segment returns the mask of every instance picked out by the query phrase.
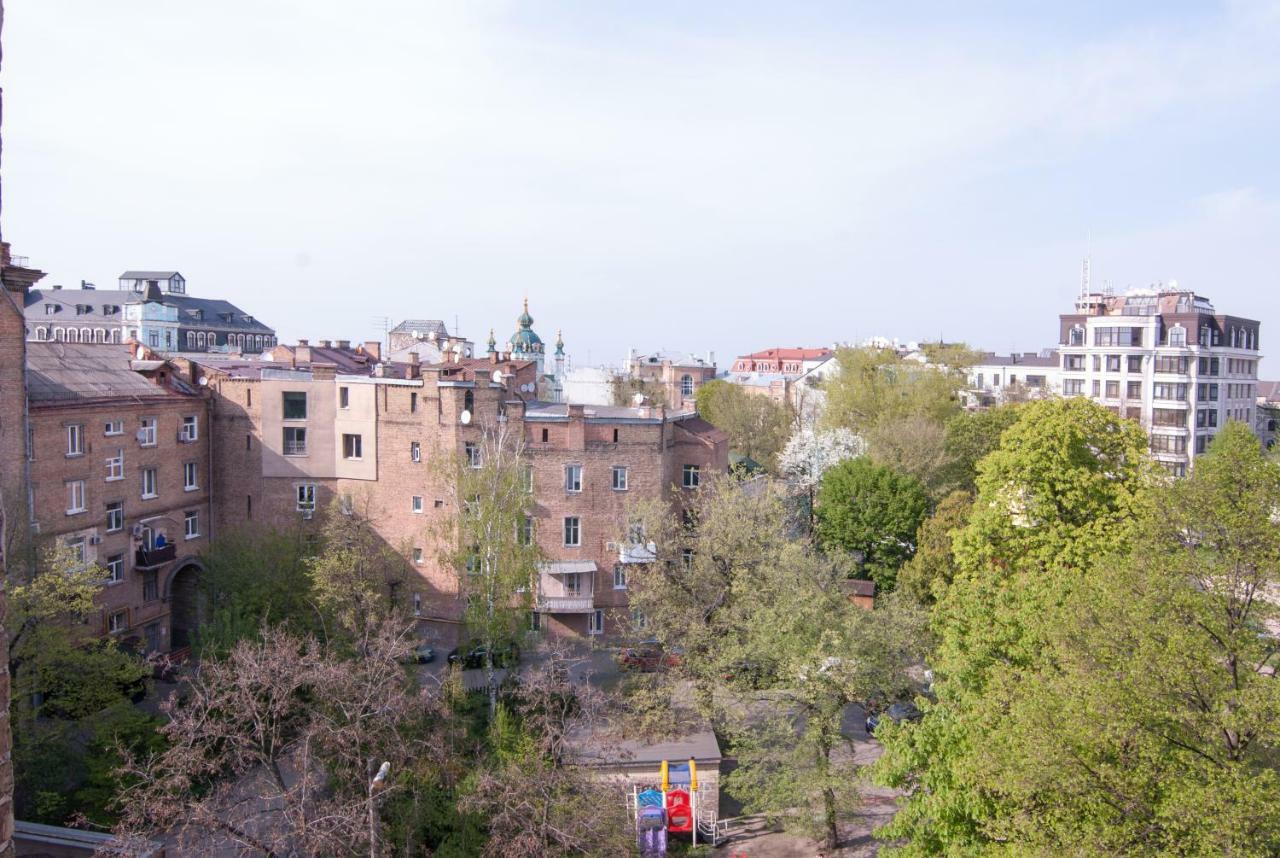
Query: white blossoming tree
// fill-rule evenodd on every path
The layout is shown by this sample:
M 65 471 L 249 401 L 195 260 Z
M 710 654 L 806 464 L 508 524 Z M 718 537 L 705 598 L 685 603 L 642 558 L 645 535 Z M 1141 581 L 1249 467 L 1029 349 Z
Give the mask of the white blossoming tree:
M 848 428 L 839 428 L 818 431 L 810 426 L 799 430 L 791 437 L 779 458 L 779 470 L 784 479 L 805 491 L 808 502 L 808 514 L 811 530 L 813 524 L 814 498 L 817 487 L 826 471 L 841 461 L 863 455 L 866 450 L 865 440 Z

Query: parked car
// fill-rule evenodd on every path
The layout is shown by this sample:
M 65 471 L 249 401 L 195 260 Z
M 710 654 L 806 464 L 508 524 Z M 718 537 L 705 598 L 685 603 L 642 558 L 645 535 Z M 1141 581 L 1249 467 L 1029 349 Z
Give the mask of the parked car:
M 435 657 L 434 646 L 424 643 L 418 645 L 412 650 L 402 659 L 403 663 L 416 664 L 424 664 L 432 662 Z
M 484 643 L 479 643 L 466 650 L 457 647 L 448 654 L 447 660 L 450 665 L 460 663 L 463 669 L 479 669 L 484 668 L 488 649 Z M 493 663 L 496 668 L 502 668 L 514 666 L 519 662 L 519 647 L 513 643 L 502 643 L 495 646 L 493 653 Z
M 923 713 L 911 702 L 895 702 L 882 712 L 868 714 L 865 725 L 866 731 L 869 735 L 874 734 L 875 729 L 882 720 L 888 720 L 896 724 L 906 721 L 918 721 L 923 717 Z
M 618 656 L 618 662 L 621 667 L 647 672 L 652 672 L 662 668 L 677 667 L 682 663 L 683 652 L 678 648 L 667 649 L 659 640 L 646 640 L 635 646 L 622 649 Z

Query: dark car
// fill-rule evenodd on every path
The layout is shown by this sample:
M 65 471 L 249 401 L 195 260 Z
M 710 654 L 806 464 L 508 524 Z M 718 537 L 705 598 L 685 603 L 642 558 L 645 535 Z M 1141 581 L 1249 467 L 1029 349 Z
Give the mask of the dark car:
M 483 644 L 478 644 L 464 651 L 460 648 L 456 648 L 450 652 L 447 658 L 449 665 L 460 664 L 463 669 L 480 669 L 485 667 L 488 648 Z M 519 648 L 513 643 L 506 643 L 495 646 L 493 653 L 493 663 L 495 668 L 503 668 L 516 665 L 519 660 Z
M 432 645 L 423 643 L 417 646 L 402 658 L 402 663 L 413 664 L 424 664 L 432 662 L 435 657 L 435 652 Z
M 662 668 L 679 666 L 682 662 L 682 652 L 675 648 L 668 651 L 659 640 L 647 640 L 633 647 L 624 648 L 618 655 L 618 662 L 620 666 L 645 672 L 652 672 Z
M 923 713 L 911 702 L 899 702 L 891 704 L 884 712 L 869 714 L 865 724 L 866 732 L 870 735 L 874 734 L 875 729 L 882 720 L 888 720 L 896 724 L 906 721 L 918 721 L 923 717 Z

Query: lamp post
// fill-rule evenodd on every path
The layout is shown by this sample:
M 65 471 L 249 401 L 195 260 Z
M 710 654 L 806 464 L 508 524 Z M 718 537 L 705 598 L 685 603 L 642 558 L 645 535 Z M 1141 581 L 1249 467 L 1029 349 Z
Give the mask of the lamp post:
M 384 761 L 375 774 L 373 770 L 373 760 L 368 763 L 371 777 L 368 787 L 368 818 L 370 837 L 370 858 L 379 858 L 379 839 L 377 805 L 375 794 L 380 784 L 384 784 L 390 770 L 390 761 Z

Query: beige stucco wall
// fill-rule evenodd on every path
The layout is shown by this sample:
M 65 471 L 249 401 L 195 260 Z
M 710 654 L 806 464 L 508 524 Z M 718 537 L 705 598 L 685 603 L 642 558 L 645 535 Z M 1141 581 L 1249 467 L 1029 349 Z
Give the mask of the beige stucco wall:
M 334 472 L 340 479 L 374 480 L 378 477 L 377 423 L 377 398 L 378 388 L 376 384 L 340 377 L 329 386 L 334 416 L 333 440 Z M 342 439 L 345 434 L 361 435 L 362 455 L 360 459 L 345 459 Z M 348 408 L 340 408 L 340 390 L 344 386 L 348 392 Z
M 336 411 L 336 387 L 333 380 L 284 380 L 263 378 L 260 389 L 262 393 L 261 414 L 263 458 L 262 471 L 264 477 L 298 477 L 331 478 L 336 476 L 335 461 L 340 452 L 335 453 Z M 283 451 L 283 430 L 285 426 L 301 426 L 307 429 L 307 454 L 299 456 L 284 456 Z M 298 391 L 307 393 L 307 419 L 287 421 L 283 420 L 283 394 Z

